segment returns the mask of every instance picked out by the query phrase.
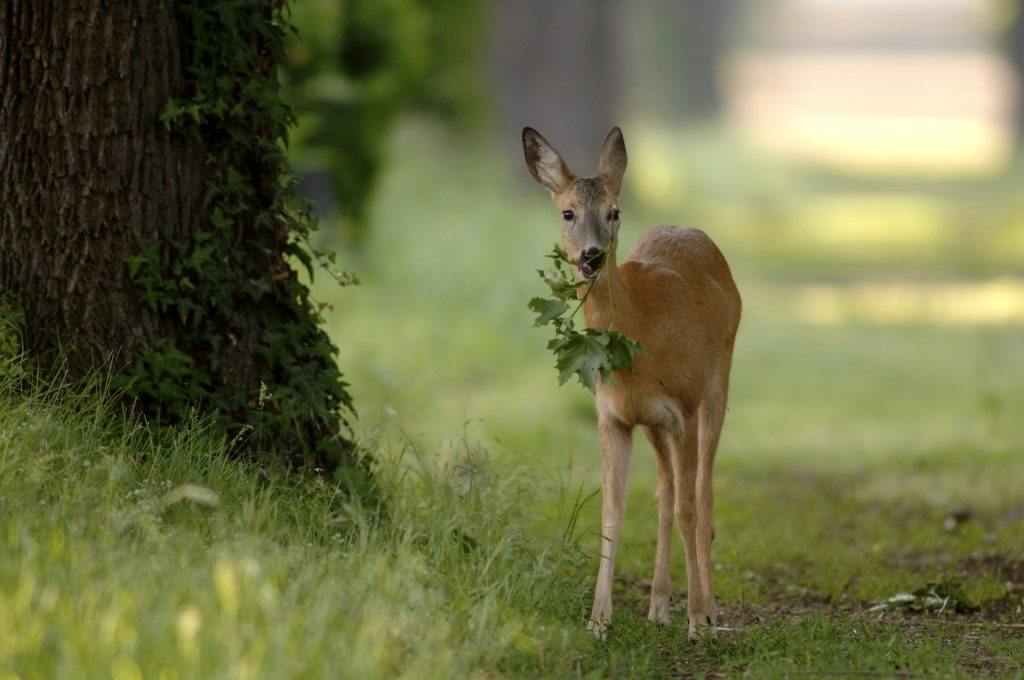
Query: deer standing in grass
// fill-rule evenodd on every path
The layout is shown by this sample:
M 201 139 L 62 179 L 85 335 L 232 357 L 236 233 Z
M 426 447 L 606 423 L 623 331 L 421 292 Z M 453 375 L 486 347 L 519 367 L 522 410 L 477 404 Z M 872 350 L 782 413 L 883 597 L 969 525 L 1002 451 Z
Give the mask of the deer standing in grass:
M 634 360 L 633 372 L 617 371 L 613 387 L 598 382 L 596 399 L 603 478 L 601 557 L 589 630 L 602 639 L 611 620 L 614 562 L 623 519 L 633 427 L 640 426 L 656 453 L 658 475 L 658 534 L 649 618 L 668 625 L 670 592 L 669 557 L 674 519 L 684 543 L 687 579 L 688 634 L 693 637 L 701 627 L 716 624 L 716 607 L 712 591 L 710 547 L 714 537 L 713 516 L 712 469 L 725 413 L 733 348 L 740 317 L 741 301 L 726 259 L 702 230 L 657 226 L 643 234 L 620 267 L 616 259 L 619 218 L 618 198 L 628 159 L 621 130 L 612 128 L 601 149 L 597 171 L 593 177 L 575 177 L 556 150 L 534 129 L 522 130 L 526 164 L 533 177 L 549 190 L 561 214 L 563 247 L 573 262 L 576 279 L 594 284 L 579 288 L 586 325 L 596 329 L 616 330 L 641 343 L 644 353 Z

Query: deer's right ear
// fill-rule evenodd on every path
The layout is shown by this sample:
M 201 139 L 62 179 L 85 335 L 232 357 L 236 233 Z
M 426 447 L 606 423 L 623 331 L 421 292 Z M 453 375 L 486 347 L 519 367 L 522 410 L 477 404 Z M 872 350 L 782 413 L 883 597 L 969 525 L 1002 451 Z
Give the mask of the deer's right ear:
M 524 153 L 527 166 L 534 179 L 552 192 L 557 193 L 567 185 L 572 179 L 571 173 L 559 153 L 534 129 L 527 127 L 523 129 L 522 137 Z

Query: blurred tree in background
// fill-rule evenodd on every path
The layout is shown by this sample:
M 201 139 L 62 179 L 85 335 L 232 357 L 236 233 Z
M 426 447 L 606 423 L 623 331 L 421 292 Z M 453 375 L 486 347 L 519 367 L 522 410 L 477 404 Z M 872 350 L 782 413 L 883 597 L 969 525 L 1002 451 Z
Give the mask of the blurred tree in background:
M 1019 156 L 1024 155 L 1024 0 L 1003 0 L 1004 17 L 1005 25 L 1002 42 L 1003 50 L 1014 77 L 1016 88 L 1015 106 L 1013 114 L 1013 130 L 1016 152 Z
M 358 242 L 365 232 L 367 206 L 383 162 L 384 147 L 392 124 L 403 111 L 423 110 L 462 125 L 473 122 L 483 109 L 484 95 L 480 56 L 484 40 L 484 12 L 480 0 L 305 0 L 294 5 L 292 18 L 299 35 L 288 47 L 286 62 L 286 97 L 298 113 L 298 128 L 291 142 L 291 154 L 299 172 L 305 176 L 305 190 L 316 202 L 318 214 L 339 218 L 348 238 Z
M 742 0 L 718 0 L 711 2 L 659 0 L 493 0 L 491 64 L 500 135 L 510 150 L 518 145 L 520 129 L 527 125 L 540 127 L 570 162 L 582 167 L 594 161 L 593 139 L 603 139 L 611 127 L 622 123 L 624 117 L 636 114 L 644 120 L 673 124 L 715 120 L 723 109 L 722 69 L 743 4 Z
M 620 0 L 495 0 L 493 12 L 492 76 L 500 126 L 499 134 L 509 151 L 519 154 L 521 129 L 525 126 L 537 126 L 548 138 L 557 140 L 557 147 L 573 167 L 583 168 L 595 161 L 593 141 L 603 139 L 609 129 L 620 122 L 626 72 L 623 20 L 627 15 Z
M 712 120 L 721 115 L 724 103 L 722 88 L 722 64 L 731 46 L 732 34 L 742 0 L 717 0 L 713 2 L 679 2 L 675 0 L 647 0 L 636 5 L 630 54 L 645 55 L 646 63 L 636 65 L 639 79 L 646 95 L 645 101 L 648 114 L 663 119 Z

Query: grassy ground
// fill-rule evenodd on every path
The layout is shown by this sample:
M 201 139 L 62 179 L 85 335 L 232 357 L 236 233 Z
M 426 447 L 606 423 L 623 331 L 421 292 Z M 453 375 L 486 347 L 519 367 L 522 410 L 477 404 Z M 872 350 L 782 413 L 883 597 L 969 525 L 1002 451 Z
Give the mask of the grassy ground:
M 419 677 L 468 677 L 477 672 L 531 675 L 564 672 L 593 644 L 574 624 L 583 607 L 582 554 L 565 536 L 538 536 L 524 499 L 543 492 L 546 483 L 525 472 L 491 463 L 486 452 L 466 445 L 444 466 L 438 466 L 411 447 L 402 454 L 381 451 L 381 482 L 389 500 L 386 519 L 348 503 L 318 479 L 267 480 L 259 471 L 225 460 L 222 444 L 199 421 L 159 435 L 122 421 L 98 387 L 81 392 L 37 386 L 26 391 L 0 390 L 0 678 Z
M 336 309 L 330 320 L 361 412 L 359 435 L 375 453 L 389 508 L 382 522 L 313 479 L 276 480 L 224 460 L 221 444 L 199 422 L 159 435 L 120 421 L 99 388 L 13 390 L 9 380 L 0 382 L 0 677 L 610 677 L 735 676 L 1020 677 L 1024 654 L 1024 383 L 1023 324 L 1011 314 L 1001 323 L 936 318 L 913 306 L 880 316 L 857 300 L 822 315 L 805 293 L 826 268 L 839 296 L 865 279 L 892 283 L 892 262 L 825 248 L 783 259 L 784 244 L 773 244 L 767 267 L 758 258 L 771 238 L 713 199 L 688 216 L 697 220 L 721 217 L 728 226 L 717 236 L 732 263 L 747 307 L 737 347 L 732 398 L 716 471 L 716 585 L 723 628 L 715 638 L 686 642 L 682 546 L 674 545 L 674 625 L 665 628 L 644 620 L 655 543 L 653 457 L 638 437 L 619 564 L 614 625 L 607 643 L 594 642 L 583 630 L 597 564 L 598 466 L 591 396 L 577 385 L 558 388 L 543 329 L 533 329 L 525 301 L 541 290 L 533 272 L 557 237 L 557 222 L 541 189 L 513 178 L 525 174 L 481 164 L 482 154 L 450 151 L 430 127 L 409 126 L 396 138 L 394 163 L 378 200 L 372 239 L 348 263 L 365 282 L 358 289 L 317 288 Z M 624 204 L 625 244 L 646 224 L 671 220 L 676 206 L 653 199 Z M 931 583 L 946 603 L 924 611 L 872 605 Z M 951 286 L 944 255 L 920 267 Z

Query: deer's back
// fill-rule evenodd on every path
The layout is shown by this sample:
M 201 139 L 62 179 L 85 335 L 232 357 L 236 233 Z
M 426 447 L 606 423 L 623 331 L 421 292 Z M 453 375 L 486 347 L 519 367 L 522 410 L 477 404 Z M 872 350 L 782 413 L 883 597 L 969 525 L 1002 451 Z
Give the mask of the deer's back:
M 642 266 L 633 274 L 634 284 L 638 283 L 636 274 L 658 280 L 654 285 L 672 287 L 671 278 L 659 278 L 652 274 L 652 270 L 662 270 L 677 275 L 683 285 L 699 304 L 701 296 L 708 302 L 715 302 L 727 312 L 733 329 L 738 325 L 740 306 L 739 294 L 726 261 L 720 250 L 706 233 L 698 229 L 667 226 L 657 226 L 642 234 L 628 255 L 624 263 L 628 272 L 631 267 L 627 263 L 634 262 Z

